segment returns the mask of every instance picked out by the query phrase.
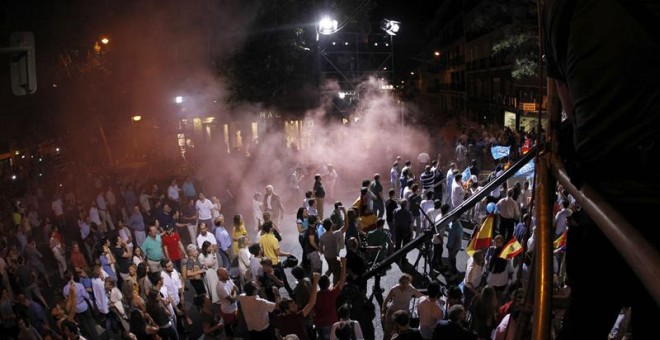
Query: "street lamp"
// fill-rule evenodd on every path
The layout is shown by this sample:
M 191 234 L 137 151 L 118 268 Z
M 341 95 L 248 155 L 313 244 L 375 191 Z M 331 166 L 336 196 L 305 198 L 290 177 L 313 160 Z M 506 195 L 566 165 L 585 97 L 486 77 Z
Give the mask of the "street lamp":
M 318 28 L 318 33 L 325 35 L 329 35 L 334 33 L 338 31 L 338 21 L 329 17 L 330 16 L 325 16 L 319 21 Z
M 381 23 L 381 29 L 383 30 L 388 34 L 392 36 L 396 35 L 400 29 L 400 25 L 401 23 L 397 21 L 387 19 L 383 19 Z
M 175 103 L 180 104 L 183 102 L 183 97 L 181 96 L 176 96 L 175 99 Z
M 381 29 L 390 36 L 390 43 L 385 45 L 390 47 L 391 69 L 391 82 L 394 82 L 394 78 L 396 77 L 394 65 L 394 50 L 393 37 L 399 32 L 401 24 L 399 21 L 397 21 L 386 19 L 381 20 Z
M 142 116 L 138 115 L 134 116 L 132 116 L 131 119 L 133 122 L 139 122 L 142 118 Z
M 97 54 L 105 53 L 109 47 L 110 39 L 106 36 L 100 36 L 97 41 L 95 41 L 93 48 L 94 52 Z

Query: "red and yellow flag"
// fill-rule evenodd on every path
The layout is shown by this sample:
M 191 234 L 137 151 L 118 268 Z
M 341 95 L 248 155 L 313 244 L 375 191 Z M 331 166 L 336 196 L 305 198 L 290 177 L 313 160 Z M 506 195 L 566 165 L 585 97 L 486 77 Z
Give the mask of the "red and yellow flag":
M 563 247 L 566 245 L 567 233 L 565 230 L 553 243 L 554 248 L 555 250 Z
M 523 155 L 527 153 L 531 148 L 531 139 L 530 139 L 526 137 L 525 136 L 525 140 L 522 146 L 521 150 Z
M 493 229 L 495 216 L 493 214 L 489 214 L 484 220 L 480 228 L 474 232 L 470 241 L 466 249 L 466 253 L 470 256 L 472 256 L 476 250 L 482 249 L 486 249 L 490 247 L 493 235 Z
M 499 255 L 500 258 L 505 259 L 511 259 L 523 252 L 523 248 L 522 246 L 514 236 L 506 245 L 505 245 Z

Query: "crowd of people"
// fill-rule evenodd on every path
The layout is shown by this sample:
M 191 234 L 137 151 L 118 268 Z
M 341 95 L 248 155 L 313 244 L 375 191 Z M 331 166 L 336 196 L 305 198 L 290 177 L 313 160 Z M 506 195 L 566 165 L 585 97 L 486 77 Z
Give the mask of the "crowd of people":
M 301 173 L 295 168 L 291 180 L 292 195 L 280 196 L 271 184 L 253 195 L 249 219 L 234 213 L 231 219 L 225 218 L 226 210 L 215 195 L 208 197 L 190 177 L 169 179 L 164 189 L 155 183 L 89 176 L 75 187 L 59 186 L 48 196 L 38 184 L 11 200 L 11 220 L 2 225 L 1 266 L 3 297 L 0 313 L 6 334 L 19 339 L 136 338 L 185 338 L 201 327 L 205 339 L 288 337 L 330 339 L 375 338 L 373 320 L 378 314 L 371 300 L 367 298 L 367 282 L 360 277 L 368 267 L 429 228 L 445 214 L 480 187 L 478 162 L 465 160 L 459 140 L 455 158 L 443 169 L 440 155 L 434 161 L 414 163 L 397 157 L 391 168 L 389 188 L 378 173 L 362 181 L 356 200 L 345 206 L 337 198 L 335 187 L 338 175 L 331 165 L 324 165 L 314 177 L 310 190 L 304 190 Z M 385 337 L 407 338 L 404 334 L 420 334 L 425 338 L 433 337 L 435 322 L 462 314 L 445 303 L 447 290 L 434 281 L 425 296 L 411 286 L 411 277 L 404 275 L 379 306 Z M 462 227 L 457 219 L 448 230 L 446 245 L 444 232 L 435 236 L 433 266 L 438 273 L 448 268 L 458 274 L 456 255 L 461 247 Z M 295 204 L 299 249 L 280 249 L 284 204 Z M 412 297 L 420 298 L 417 318 L 405 307 Z M 465 216 L 476 223 L 484 213 L 484 203 Z M 516 189 L 516 201 L 525 201 L 529 190 L 527 182 L 524 190 Z M 475 174 L 463 182 L 460 164 Z M 296 284 L 290 284 L 284 271 L 289 267 Z M 448 266 L 441 260 L 445 247 L 449 254 Z M 202 319 L 193 318 L 189 306 L 193 306 Z M 409 323 L 419 319 L 419 331 Z M 468 303 L 462 310 L 473 316 Z M 55 274 L 45 267 L 51 264 L 57 269 Z M 488 200 L 499 201 L 494 192 Z M 299 260 L 291 253 L 302 254 Z

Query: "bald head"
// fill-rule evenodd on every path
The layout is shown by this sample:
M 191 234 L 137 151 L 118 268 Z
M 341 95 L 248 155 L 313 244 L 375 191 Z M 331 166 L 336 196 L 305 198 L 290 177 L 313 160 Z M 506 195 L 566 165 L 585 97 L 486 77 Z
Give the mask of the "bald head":
M 227 270 L 227 269 L 221 267 L 217 269 L 217 275 L 220 281 L 226 282 L 229 278 L 229 274 Z

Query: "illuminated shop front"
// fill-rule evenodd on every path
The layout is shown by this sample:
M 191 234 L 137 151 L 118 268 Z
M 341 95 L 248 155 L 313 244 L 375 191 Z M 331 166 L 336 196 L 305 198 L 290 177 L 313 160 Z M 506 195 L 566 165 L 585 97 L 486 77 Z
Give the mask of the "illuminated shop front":
M 538 122 L 538 106 L 534 103 L 519 103 L 519 113 L 518 115 L 514 112 L 504 110 L 504 126 L 516 131 L 518 127 L 526 132 L 529 132 L 533 130 L 537 130 Z M 544 105 L 541 112 L 541 125 L 545 131 L 548 127 L 548 117 Z M 518 122 L 515 120 L 518 119 Z
M 213 117 L 200 117 L 180 119 L 177 135 L 177 142 L 184 159 L 189 149 L 207 150 L 211 148 L 220 149 L 227 154 L 242 153 L 248 157 L 254 148 L 265 141 L 272 143 L 280 140 L 286 148 L 302 150 L 309 149 L 314 141 L 314 121 L 310 119 L 300 120 L 285 120 L 280 114 L 270 111 L 251 112 L 239 115 L 245 119 L 232 119 L 232 120 Z M 270 134 L 284 137 L 265 138 Z

